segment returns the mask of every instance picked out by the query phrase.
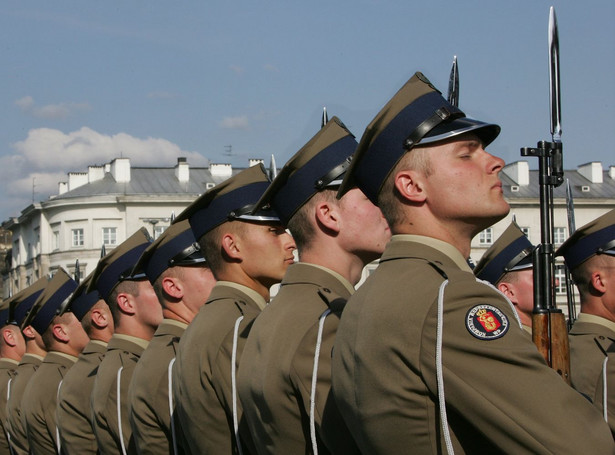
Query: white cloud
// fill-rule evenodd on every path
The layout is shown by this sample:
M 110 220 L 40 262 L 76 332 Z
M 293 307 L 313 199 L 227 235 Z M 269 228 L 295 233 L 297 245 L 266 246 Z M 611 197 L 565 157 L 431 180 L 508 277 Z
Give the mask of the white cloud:
M 57 194 L 59 181 L 66 181 L 68 172 L 85 172 L 88 165 L 107 163 L 120 156 L 130 158 L 132 166 L 173 166 L 179 156 L 186 157 L 191 166 L 205 166 L 209 161 L 199 153 L 182 150 L 179 146 L 167 140 L 159 138 L 138 138 L 125 133 L 110 135 L 102 134 L 84 126 L 79 130 L 67 133 L 55 129 L 43 128 L 29 130 L 27 138 L 12 145 L 14 153 L 0 157 L 0 191 L 9 196 L 10 201 L 0 202 L 0 211 L 5 213 L 1 219 L 6 219 L 7 209 L 13 216 L 32 202 L 32 179 L 34 178 L 35 201 L 45 200 L 50 194 Z
M 250 126 L 248 118 L 245 114 L 240 116 L 230 117 L 224 117 L 219 124 L 221 128 L 228 129 L 232 129 L 247 130 Z
M 279 70 L 275 65 L 269 64 L 265 64 L 263 67 L 264 70 L 270 72 L 279 72 Z
M 237 74 L 241 74 L 244 73 L 244 68 L 238 65 L 231 65 L 229 68 L 234 72 Z
M 20 109 L 23 112 L 34 117 L 44 119 L 51 120 L 62 119 L 66 118 L 73 113 L 90 110 L 91 106 L 87 103 L 78 103 L 66 102 L 41 106 L 37 106 L 32 96 L 26 96 L 14 102 Z

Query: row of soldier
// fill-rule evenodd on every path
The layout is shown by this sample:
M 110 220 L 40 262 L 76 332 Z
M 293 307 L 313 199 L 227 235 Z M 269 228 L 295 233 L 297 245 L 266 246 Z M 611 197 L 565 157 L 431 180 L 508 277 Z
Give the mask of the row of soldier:
M 371 121 L 359 143 L 338 118 L 333 118 L 289 160 L 272 183 L 261 165 L 245 170 L 203 194 L 153 243 L 142 229 L 101 259 L 94 272 L 78 285 L 61 268 L 50 281 L 43 279 L 6 301 L 0 349 L 2 376 L 4 453 L 122 454 L 373 453 L 614 453 L 615 445 L 607 421 L 614 429 L 612 367 L 608 362 L 615 336 L 612 276 L 615 262 L 615 211 L 578 230 L 560 249 L 581 291 L 581 315 L 571 333 L 573 390 L 542 360 L 525 329 L 532 245 L 514 224 L 485 255 L 473 273 L 467 262 L 472 237 L 509 213 L 498 175 L 504 163 L 484 150 L 500 132 L 499 126 L 472 119 L 446 101 L 421 73 L 415 74 Z M 355 293 L 364 265 L 380 257 L 379 267 Z M 281 281 L 279 291 L 270 303 L 270 288 Z

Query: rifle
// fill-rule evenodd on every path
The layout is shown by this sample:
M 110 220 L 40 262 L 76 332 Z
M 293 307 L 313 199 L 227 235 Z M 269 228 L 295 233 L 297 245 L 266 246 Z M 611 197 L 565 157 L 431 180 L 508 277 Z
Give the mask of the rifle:
M 459 77 L 457 61 L 457 57 L 454 56 L 453 62 L 449 78 L 448 97 L 448 102 L 454 106 L 458 108 L 459 98 Z
M 553 189 L 563 184 L 563 148 L 561 140 L 561 120 L 559 69 L 559 46 L 557 24 L 554 8 L 551 6 L 549 20 L 550 108 L 552 141 L 539 141 L 536 148 L 521 147 L 521 156 L 536 156 L 539 162 L 541 242 L 536 248 L 533 255 L 534 277 L 534 306 L 532 320 L 532 336 L 535 344 L 549 366 L 558 372 L 566 382 L 570 384 L 570 358 L 566 322 L 562 311 L 556 308 L 553 281 L 554 276 L 553 217 Z

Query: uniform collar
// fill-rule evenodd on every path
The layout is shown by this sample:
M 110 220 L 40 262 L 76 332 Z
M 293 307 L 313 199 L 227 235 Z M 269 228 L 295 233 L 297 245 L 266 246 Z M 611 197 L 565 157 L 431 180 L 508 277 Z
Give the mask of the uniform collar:
M 391 244 L 398 242 L 413 242 L 422 244 L 437 250 L 452 260 L 461 270 L 471 272 L 472 270 L 457 248 L 446 242 L 433 238 L 425 236 L 408 234 L 398 234 L 391 237 Z
M 214 288 L 222 286 L 230 287 L 238 290 L 245 294 L 252 300 L 256 303 L 260 310 L 263 310 L 266 306 L 267 303 L 263 297 L 258 293 L 254 290 L 248 287 L 234 282 L 226 281 L 219 281 L 215 284 Z
M 605 318 L 591 314 L 580 312 L 577 318 L 577 321 L 587 323 L 591 323 L 600 325 L 607 328 L 615 333 L 615 322 L 609 320 Z
M 121 334 L 115 333 L 112 337 L 119 340 L 123 340 L 131 342 L 135 344 L 143 349 L 146 349 L 149 343 L 149 341 L 136 337 L 125 334 Z

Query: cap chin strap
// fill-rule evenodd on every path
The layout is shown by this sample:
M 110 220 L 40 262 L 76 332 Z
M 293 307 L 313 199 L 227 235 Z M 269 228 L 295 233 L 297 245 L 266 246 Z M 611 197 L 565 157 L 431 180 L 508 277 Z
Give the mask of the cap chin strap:
M 452 113 L 445 107 L 440 107 L 435 111 L 433 115 L 425 120 L 420 124 L 416 128 L 406 139 L 404 142 L 404 147 L 408 150 L 419 143 L 422 138 L 431 130 L 441 123 L 452 118 Z
M 597 249 L 597 253 L 595 254 L 604 254 L 608 255 L 615 256 L 615 239 L 612 240 L 601 247 Z

